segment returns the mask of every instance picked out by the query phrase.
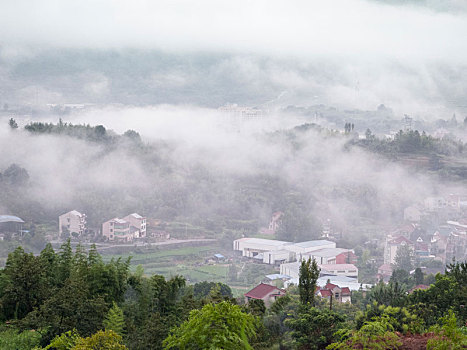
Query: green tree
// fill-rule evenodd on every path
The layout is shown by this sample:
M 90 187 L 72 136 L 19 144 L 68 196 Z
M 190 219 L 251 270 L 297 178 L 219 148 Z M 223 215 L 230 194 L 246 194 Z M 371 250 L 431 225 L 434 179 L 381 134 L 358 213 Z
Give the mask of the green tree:
M 263 300 L 261 299 L 252 299 L 248 301 L 247 308 L 248 312 L 256 316 L 264 316 L 264 315 L 266 311 L 266 307 Z
M 190 316 L 188 320 L 172 331 L 172 334 L 165 339 L 164 343 L 165 349 L 224 349 L 228 350 L 245 349 L 252 349 L 248 341 L 255 335 L 256 322 L 255 317 L 249 314 L 242 312 L 240 307 L 227 302 L 222 302 L 217 304 L 207 304 L 200 310 L 194 310 L 190 312 Z
M 314 306 L 314 300 L 316 289 L 318 279 L 320 274 L 320 270 L 317 263 L 315 259 L 311 260 L 311 257 L 307 261 L 302 259 L 299 271 L 299 290 L 300 300 L 303 305 L 309 304 Z
M 341 324 L 344 320 L 343 316 L 337 313 L 327 309 L 322 310 L 308 305 L 306 306 L 302 306 L 297 314 L 292 317 L 285 320 L 285 325 L 291 329 L 292 344 L 294 349 L 307 350 L 323 349 L 334 340 L 334 333 L 340 328 Z
M 449 309 L 449 313 L 441 319 L 442 326 L 436 325 L 431 330 L 435 333 L 435 337 L 428 340 L 427 345 L 427 350 L 458 350 L 467 348 L 467 334 L 461 331 L 457 326 L 457 320 L 455 315 L 453 311 Z
M 368 322 L 362 327 L 358 331 L 342 333 L 342 341 L 328 345 L 327 349 L 334 350 L 350 350 L 355 349 L 378 350 L 398 349 L 401 344 L 402 344 L 398 336 L 394 333 L 394 329 L 385 316 L 381 318 L 376 318 L 372 321 Z
M 17 129 L 18 127 L 18 125 L 14 118 L 10 118 L 9 123 L 10 128 L 13 129 Z
M 424 283 L 424 275 L 421 269 L 422 268 L 417 267 L 415 270 L 414 275 L 415 285 L 420 285 Z
M 111 330 L 121 336 L 124 334 L 124 317 L 122 309 L 114 302 L 113 301 L 113 305 L 109 310 L 103 322 L 103 324 L 106 330 Z
M 402 286 L 397 282 L 387 284 L 387 286 L 384 282 L 380 282 L 371 289 L 369 299 L 370 301 L 374 301 L 378 304 L 396 306 L 401 306 L 405 304 L 406 298 L 406 289 Z
M 399 246 L 396 252 L 396 255 L 394 259 L 394 265 L 395 269 L 400 270 L 404 270 L 408 272 L 409 272 L 413 269 L 414 257 L 414 253 L 413 248 L 406 244 Z
M 28 330 L 21 332 L 15 329 L 8 329 L 0 332 L 0 349 L 5 350 L 29 350 L 39 345 L 41 337 L 40 333 L 36 331 L 32 330 Z
M 394 270 L 392 274 L 389 282 L 392 283 L 397 283 L 402 286 L 403 285 L 407 289 L 412 287 L 413 285 L 413 280 L 410 275 L 408 271 L 400 269 L 396 270 Z
M 75 331 L 77 330 L 71 330 L 73 331 L 68 331 L 59 335 L 58 335 L 51 341 L 49 345 L 44 348 L 44 350 L 69 350 L 73 348 L 81 338 L 77 332 Z
M 229 266 L 228 273 L 228 277 L 230 282 L 236 282 L 237 280 L 238 271 L 236 266 L 235 263 L 231 262 L 233 263 Z
M 91 336 L 83 339 L 78 340 L 77 344 L 70 350 L 127 350 L 126 346 L 122 344 L 122 337 L 111 330 L 107 330 L 105 331 L 99 331 Z

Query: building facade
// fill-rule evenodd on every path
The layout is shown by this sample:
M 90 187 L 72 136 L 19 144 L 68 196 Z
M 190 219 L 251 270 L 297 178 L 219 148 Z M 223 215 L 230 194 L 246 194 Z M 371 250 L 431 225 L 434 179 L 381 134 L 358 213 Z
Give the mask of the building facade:
M 134 238 L 145 238 L 147 234 L 147 223 L 146 218 L 136 213 L 132 213 L 122 219 L 130 223 L 130 229 L 132 228 L 134 234 Z
M 102 233 L 104 237 L 105 237 L 110 241 L 131 242 L 134 238 L 134 234 L 130 230 L 130 223 L 125 220 L 117 218 L 112 219 L 107 221 L 102 225 Z
M 84 234 L 86 230 L 86 215 L 79 212 L 75 210 L 70 211 L 70 212 L 63 214 L 59 216 L 59 233 L 61 237 L 65 232 L 72 236 L 76 236 L 78 237 Z

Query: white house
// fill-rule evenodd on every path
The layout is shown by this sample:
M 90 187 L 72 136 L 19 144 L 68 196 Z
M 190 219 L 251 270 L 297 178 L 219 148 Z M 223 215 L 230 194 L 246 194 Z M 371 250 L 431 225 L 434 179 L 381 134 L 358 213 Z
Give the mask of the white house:
M 74 210 L 71 211 L 66 213 L 59 216 L 59 231 L 60 235 L 66 232 L 72 235 L 81 236 L 85 232 L 86 228 L 86 215 Z
M 134 231 L 133 233 L 135 238 L 142 238 L 146 237 L 146 228 L 147 224 L 146 222 L 146 218 L 136 213 L 132 213 L 122 219 L 130 223 L 130 230 Z
M 405 237 L 401 235 L 402 236 L 393 237 L 395 236 L 387 235 L 384 250 L 384 264 L 394 264 L 398 248 L 404 245 L 405 245 L 409 246 L 413 251 L 414 249 L 414 244 L 412 241 Z

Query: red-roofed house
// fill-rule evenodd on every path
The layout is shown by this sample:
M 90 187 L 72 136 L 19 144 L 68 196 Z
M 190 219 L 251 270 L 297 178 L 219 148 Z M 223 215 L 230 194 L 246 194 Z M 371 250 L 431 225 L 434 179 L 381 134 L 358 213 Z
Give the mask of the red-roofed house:
M 245 303 L 252 299 L 262 299 L 267 307 L 278 298 L 286 294 L 286 291 L 284 290 L 268 284 L 260 283 L 260 284 L 245 294 L 244 293 L 245 299 Z
M 351 292 L 349 288 L 347 287 L 340 288 L 339 286 L 331 283 L 327 283 L 323 288 L 319 288 L 319 289 L 317 294 L 322 297 L 328 299 L 329 301 L 332 295 L 333 301 L 340 302 L 347 302 L 351 303 Z
M 409 294 L 413 293 L 416 290 L 425 290 L 429 288 L 430 286 L 422 284 L 418 285 L 417 285 L 408 291 Z

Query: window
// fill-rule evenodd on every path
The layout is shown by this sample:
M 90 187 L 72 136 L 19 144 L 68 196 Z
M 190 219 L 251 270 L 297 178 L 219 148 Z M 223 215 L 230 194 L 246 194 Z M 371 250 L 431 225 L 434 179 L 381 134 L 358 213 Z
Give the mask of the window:
M 113 229 L 110 229 L 110 232 L 113 232 Z

